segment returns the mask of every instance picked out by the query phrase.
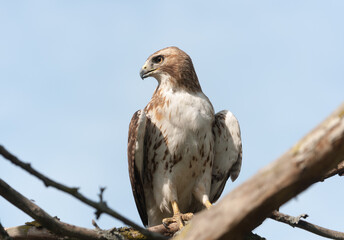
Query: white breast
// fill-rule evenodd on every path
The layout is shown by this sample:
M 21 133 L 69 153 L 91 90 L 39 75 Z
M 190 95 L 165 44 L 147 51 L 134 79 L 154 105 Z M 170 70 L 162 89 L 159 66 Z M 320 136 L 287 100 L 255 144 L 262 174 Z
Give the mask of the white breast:
M 160 120 L 156 119 L 156 115 L 151 113 L 149 114 L 153 122 L 158 124 L 168 137 L 170 150 L 174 150 L 173 148 L 178 144 L 188 144 L 188 141 L 194 140 L 198 141 L 198 139 L 194 139 L 196 132 L 205 131 L 211 131 L 212 123 L 214 120 L 214 111 L 212 106 L 207 97 L 202 93 L 197 93 L 191 94 L 183 91 L 179 92 L 174 92 L 172 90 L 165 92 L 165 100 L 170 104 L 165 104 L 162 109 L 159 107 L 154 110 L 163 116 Z
M 211 180 L 211 169 L 204 172 L 202 167 L 207 158 L 212 162 L 213 156 L 211 149 L 214 143 L 212 132 L 212 126 L 214 119 L 214 111 L 212 106 L 207 97 L 202 93 L 191 94 L 186 92 L 173 92 L 172 90 L 164 93 L 166 104 L 162 107 L 158 107 L 148 114 L 154 124 L 156 124 L 163 134 L 168 140 L 167 148 L 171 159 L 175 156 L 181 156 L 182 160 L 173 166 L 172 171 L 166 171 L 165 167 L 165 162 L 161 161 L 154 174 L 153 181 L 154 194 L 155 200 L 161 211 L 166 211 L 171 212 L 170 203 L 173 198 L 177 198 L 181 210 L 188 211 L 192 196 L 198 181 L 207 181 L 206 188 L 210 188 Z M 158 154 L 157 159 L 163 158 L 164 147 L 161 147 L 156 153 Z M 208 155 L 201 156 L 200 153 L 202 148 Z M 197 162 L 192 160 L 194 156 L 198 156 Z

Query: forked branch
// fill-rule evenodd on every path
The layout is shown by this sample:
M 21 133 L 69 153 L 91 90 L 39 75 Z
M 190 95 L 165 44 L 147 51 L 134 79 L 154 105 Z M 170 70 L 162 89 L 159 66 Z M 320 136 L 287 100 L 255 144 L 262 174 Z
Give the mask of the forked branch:
M 87 198 L 78 191 L 78 188 L 74 187 L 68 187 L 53 180 L 45 176 L 33 168 L 32 169 L 31 164 L 23 162 L 4 148 L 4 147 L 0 145 L 0 153 L 4 158 L 8 160 L 12 163 L 20 167 L 34 176 L 43 181 L 43 182 L 47 187 L 51 186 L 57 189 L 67 193 L 71 195 L 90 206 L 96 209 L 96 217 L 98 218 L 101 213 L 105 213 L 111 216 L 136 229 L 146 236 L 153 239 L 164 239 L 166 238 L 158 234 L 150 231 L 140 226 L 108 207 L 104 201 L 96 202 L 91 200 Z

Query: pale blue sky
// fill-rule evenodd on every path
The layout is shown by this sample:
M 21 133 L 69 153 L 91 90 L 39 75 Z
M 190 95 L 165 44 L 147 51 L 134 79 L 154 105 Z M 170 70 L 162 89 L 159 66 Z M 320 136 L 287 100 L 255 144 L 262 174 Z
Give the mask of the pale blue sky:
M 56 0 L 52 1 L 0 1 L 0 143 L 23 160 L 52 178 L 70 186 L 79 186 L 84 194 L 96 200 L 100 185 L 107 187 L 104 197 L 110 206 L 129 218 L 140 223 L 132 195 L 127 170 L 126 148 L 128 125 L 133 113 L 147 104 L 156 86 L 156 81 L 151 78 L 142 81 L 139 76 L 139 70 L 148 56 L 155 51 L 168 46 L 178 46 L 191 56 L 203 90 L 212 102 L 216 110 L 229 109 L 237 116 L 241 125 L 244 151 L 242 172 L 237 181 L 226 186 L 225 193 L 230 191 L 287 150 L 299 139 L 335 109 L 344 100 L 344 2 L 340 0 L 319 1 L 315 0 L 263 1 L 116 1 L 79 1 Z M 0 177 L 51 214 L 69 223 L 91 228 L 91 221 L 94 217 L 92 209 L 64 194 L 53 189 L 46 189 L 41 182 L 0 158 Z M 310 215 L 308 220 L 319 225 L 342 231 L 344 192 L 339 190 L 344 178 L 335 177 L 323 183 L 317 184 L 282 207 L 281 211 L 294 215 L 305 213 Z M 268 220 L 254 231 L 268 239 L 323 239 L 307 232 Z M 23 224 L 29 217 L 0 198 L 0 222 L 7 227 Z M 97 222 L 102 229 L 124 225 L 104 215 Z

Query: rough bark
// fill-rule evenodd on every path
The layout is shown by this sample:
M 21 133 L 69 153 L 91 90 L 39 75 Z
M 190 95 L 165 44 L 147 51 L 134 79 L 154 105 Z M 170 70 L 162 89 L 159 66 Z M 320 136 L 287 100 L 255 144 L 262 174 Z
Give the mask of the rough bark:
M 61 240 L 61 236 L 54 235 L 48 230 L 42 227 L 31 226 L 27 225 L 20 226 L 8 228 L 6 230 L 13 240 L 43 240 L 41 239 L 48 240 Z M 115 231 L 120 234 L 126 239 L 131 240 L 150 240 L 142 234 L 138 231 L 132 228 L 124 227 L 120 228 L 116 228 L 111 230 L 104 230 L 103 232 L 109 231 L 107 232 Z M 263 238 L 258 235 L 253 233 L 249 233 L 243 240 L 266 240 Z M 74 238 L 70 238 L 64 235 L 63 240 L 78 240 L 80 239 Z M 158 224 L 159 228 L 163 228 L 163 225 L 159 225 Z M 5 240 L 10 240 L 9 238 Z
M 195 216 L 190 223 L 175 239 L 191 239 L 206 240 L 215 239 L 243 239 L 243 236 L 256 227 L 276 209 L 284 203 L 294 197 L 314 183 L 322 180 L 329 170 L 337 166 L 344 159 L 344 104 L 342 104 L 334 113 L 301 140 L 296 145 L 274 162 L 261 170 L 257 174 L 230 193 L 208 211 L 203 211 Z
M 41 226 L 36 226 L 29 224 L 24 225 L 5 229 L 10 236 L 11 236 L 13 240 L 38 240 L 42 239 L 47 240 L 61 240 L 62 237 L 53 233 L 47 229 Z M 112 239 L 112 240 L 116 239 L 121 240 L 127 239 L 132 240 L 140 240 L 144 239 L 146 240 L 150 239 L 146 237 L 138 231 L 132 228 L 124 227 L 120 228 L 115 228 L 108 230 L 98 230 L 92 229 L 94 230 L 88 229 L 98 236 L 93 239 Z M 81 238 L 69 237 L 65 235 L 63 237 L 64 240 L 82 240 L 85 238 Z

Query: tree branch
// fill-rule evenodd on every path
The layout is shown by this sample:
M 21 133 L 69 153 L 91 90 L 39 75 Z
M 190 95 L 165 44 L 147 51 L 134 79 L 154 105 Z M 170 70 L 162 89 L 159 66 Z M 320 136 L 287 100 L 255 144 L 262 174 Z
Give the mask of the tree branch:
M 328 171 L 336 166 L 343 160 L 344 152 L 344 103 L 335 112 L 316 128 L 308 134 L 291 149 L 274 162 L 261 170 L 254 176 L 232 191 L 208 211 L 203 211 L 195 216 L 176 238 L 185 240 L 194 239 L 202 240 L 205 239 L 242 239 L 244 235 L 256 227 L 276 209 L 283 204 L 307 188 L 312 184 L 321 180 Z
M 11 237 L 15 240 L 39 240 L 43 239 L 48 240 L 61 240 L 61 237 L 53 234 L 48 230 L 43 227 L 41 227 L 22 225 L 24 226 L 20 226 L 8 228 L 6 230 Z M 132 228 L 126 227 L 123 227 L 114 229 L 117 233 L 125 237 L 125 239 L 134 240 L 142 240 L 144 239 L 149 240 L 145 236 L 138 231 Z M 253 233 L 249 233 L 243 240 L 264 240 L 266 239 L 261 237 L 258 235 Z M 63 240 L 78 240 L 74 238 L 69 238 L 66 236 L 64 236 Z M 114 230 L 108 230 L 109 233 Z M 163 225 L 157 225 L 160 226 L 163 228 Z
M 316 225 L 300 219 L 300 218 L 304 216 L 298 217 L 293 217 L 289 215 L 284 214 L 277 211 L 273 211 L 272 215 L 270 217 L 271 219 L 291 225 L 289 226 L 300 228 L 313 233 L 327 238 L 339 240 L 344 240 L 344 233 L 336 231 L 321 227 Z
M 78 227 L 61 222 L 58 219 L 51 216 L 42 209 L 21 194 L 12 188 L 5 182 L 0 178 L 0 195 L 2 196 L 11 203 L 36 220 L 46 228 L 51 231 L 59 235 L 79 238 L 84 239 L 100 239 L 99 235 L 95 231 L 84 228 Z
M 123 216 L 110 208 L 102 200 L 98 203 L 87 198 L 78 191 L 79 189 L 75 187 L 68 187 L 53 180 L 45 176 L 33 168 L 32 168 L 30 163 L 25 163 L 21 161 L 15 156 L 8 151 L 2 146 L 0 144 L 0 153 L 4 158 L 8 160 L 12 163 L 20 167 L 34 176 L 43 181 L 43 182 L 47 187 L 51 186 L 68 194 L 78 199 L 84 203 L 96 209 L 96 216 L 98 219 L 101 213 L 105 213 L 121 221 L 125 224 L 130 226 L 136 229 L 146 236 L 152 239 L 159 239 L 163 240 L 166 239 L 165 237 L 141 227 L 132 221 Z
M 42 226 L 43 227 L 39 227 L 27 225 L 23 225 L 19 226 L 7 228 L 5 229 L 13 240 L 42 240 L 40 239 L 49 240 L 58 240 L 62 239 L 62 237 L 58 235 L 54 234 L 50 231 Z M 78 238 L 72 238 L 65 236 L 63 236 L 63 240 L 75 240 Z
M 6 229 L 11 237 L 18 239 L 62 239 L 59 236 L 81 239 L 105 239 L 120 240 L 124 237 L 127 239 L 150 239 L 154 240 L 156 238 L 148 238 L 140 232 L 140 231 L 125 227 L 119 228 L 115 228 L 108 230 L 102 230 L 98 226 L 96 230 L 79 227 L 65 223 L 56 218 L 51 216 L 38 206 L 21 194 L 9 186 L 9 185 L 0 178 L 0 195 L 37 221 L 35 222 L 26 223 L 26 225 Z M 162 227 L 153 227 L 149 230 L 169 235 L 167 231 L 163 231 Z M 0 227 L 0 236 L 5 236 L 6 230 L 1 231 L 1 224 Z M 177 225 L 170 224 L 173 228 L 172 231 L 177 232 Z

